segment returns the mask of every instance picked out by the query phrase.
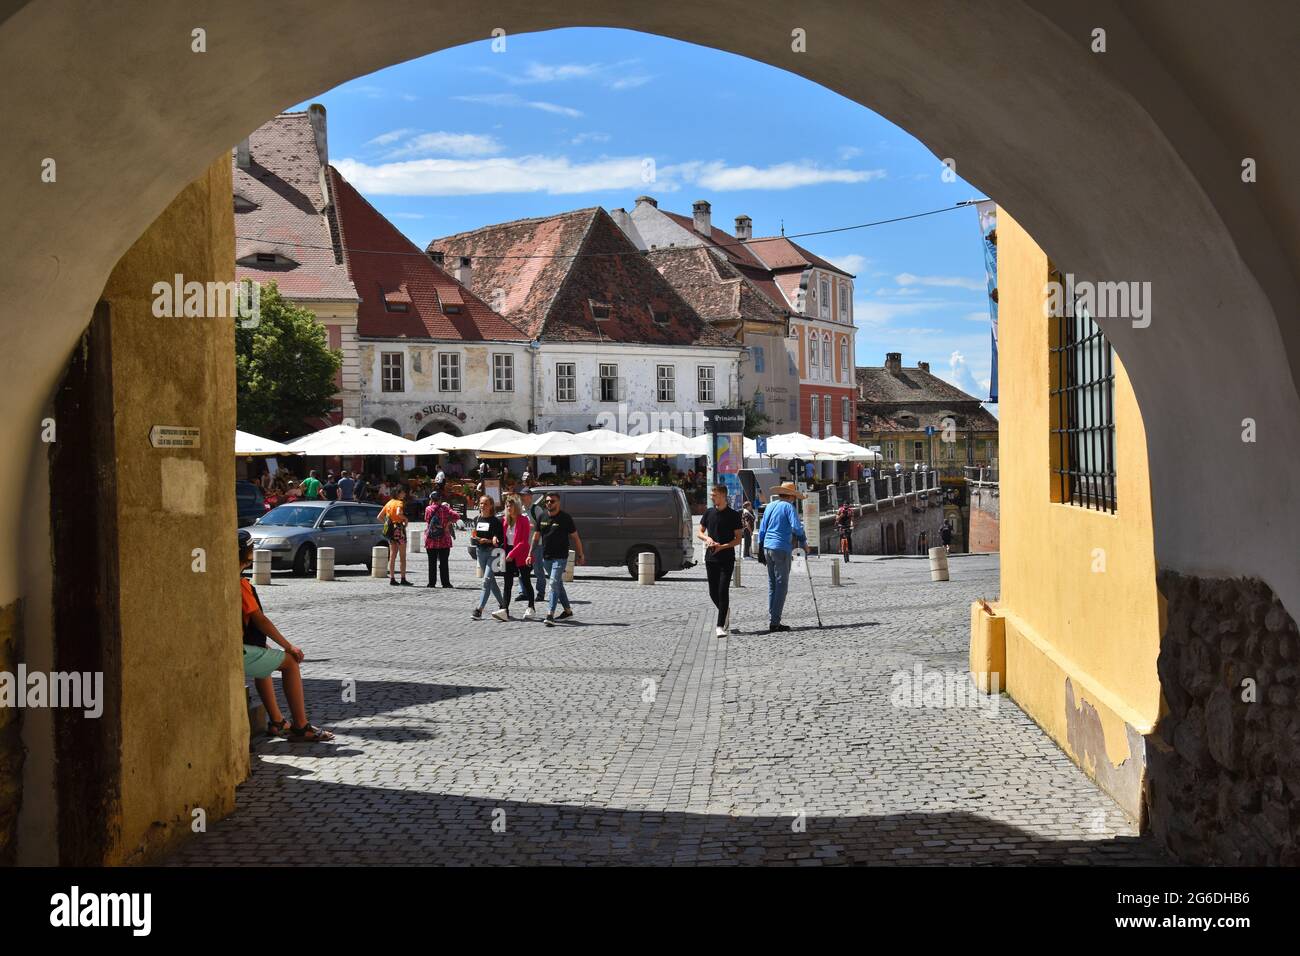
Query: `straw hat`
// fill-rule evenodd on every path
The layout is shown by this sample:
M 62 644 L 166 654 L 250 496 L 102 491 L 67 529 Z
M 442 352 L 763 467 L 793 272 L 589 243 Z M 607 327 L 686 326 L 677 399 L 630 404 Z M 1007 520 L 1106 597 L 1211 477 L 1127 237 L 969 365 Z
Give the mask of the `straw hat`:
M 793 482 L 785 482 L 771 489 L 771 495 L 785 497 L 790 497 L 800 499 L 807 498 L 805 494 L 798 491 Z

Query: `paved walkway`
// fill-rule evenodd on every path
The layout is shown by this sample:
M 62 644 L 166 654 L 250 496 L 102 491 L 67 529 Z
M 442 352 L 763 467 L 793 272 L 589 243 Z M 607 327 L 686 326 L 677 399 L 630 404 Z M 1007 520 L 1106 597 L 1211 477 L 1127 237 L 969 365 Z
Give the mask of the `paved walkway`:
M 396 589 L 351 570 L 331 585 L 279 576 L 260 592 L 271 619 L 307 651 L 307 691 L 312 719 L 339 734 L 336 746 L 259 743 L 235 814 L 194 838 L 172 858 L 177 864 L 880 863 L 906 864 L 1113 863 L 1164 861 L 1122 814 L 1009 699 L 965 696 L 969 601 L 998 592 L 997 557 L 954 556 L 951 582 L 931 584 L 924 559 L 860 559 L 843 568 L 843 587 L 829 586 L 829 559 L 812 559 L 824 626 L 816 628 L 806 576 L 795 578 L 786 614 L 793 633 L 767 635 L 764 569 L 745 562 L 745 588 L 733 592 L 733 623 L 741 632 L 716 640 L 702 570 L 677 573 L 651 587 L 635 585 L 621 569 L 584 569 L 570 589 L 578 622 L 548 629 L 538 622 L 470 621 L 475 573 L 460 547 L 452 565 L 460 590 Z M 426 563 L 416 555 L 411 575 L 423 585 Z M 938 678 L 946 678 L 947 701 L 939 701 Z

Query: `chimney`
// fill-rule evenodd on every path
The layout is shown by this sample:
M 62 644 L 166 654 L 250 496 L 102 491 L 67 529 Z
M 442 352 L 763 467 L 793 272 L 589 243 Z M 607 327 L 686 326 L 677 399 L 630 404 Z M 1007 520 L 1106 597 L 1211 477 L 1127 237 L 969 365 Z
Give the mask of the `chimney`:
M 455 276 L 458 282 L 468 288 L 472 286 L 472 261 L 470 256 L 461 256 L 455 272 Z
M 694 230 L 706 237 L 711 237 L 711 204 L 703 199 L 693 203 Z
M 752 238 L 752 221 L 750 217 L 746 215 L 740 215 L 735 218 L 735 234 L 738 240 L 748 240 Z
M 445 263 L 445 251 L 429 249 L 427 253 L 432 262 L 440 268 L 444 267 Z
M 327 139 L 326 110 L 324 106 L 318 103 L 309 105 L 308 115 L 314 136 L 316 149 L 321 167 L 325 167 L 329 165 Z
M 245 137 L 238 145 L 236 149 L 236 161 L 238 167 L 245 170 L 249 169 L 251 164 L 250 143 L 249 138 Z
M 897 375 L 901 374 L 902 367 L 901 352 L 888 352 L 885 358 L 885 368 L 890 374 Z
M 636 198 L 636 205 L 647 204 L 650 206 L 657 208 L 657 200 L 649 195 L 643 195 Z
M 927 362 L 922 362 L 918 361 L 917 366 L 919 370 L 926 373 L 930 373 L 930 364 Z

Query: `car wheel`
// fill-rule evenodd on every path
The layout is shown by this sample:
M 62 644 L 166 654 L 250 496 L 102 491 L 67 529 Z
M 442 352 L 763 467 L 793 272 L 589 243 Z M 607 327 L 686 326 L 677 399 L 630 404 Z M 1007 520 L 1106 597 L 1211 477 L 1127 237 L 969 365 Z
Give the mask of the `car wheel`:
M 651 553 L 655 555 L 655 576 L 656 580 L 662 579 L 665 574 L 663 569 L 662 560 L 654 548 L 646 546 L 637 546 L 630 550 L 627 557 L 627 568 L 632 579 L 636 581 L 639 577 L 639 555 L 643 553 Z
M 293 563 L 293 573 L 297 576 L 306 576 L 315 573 L 316 565 L 316 547 L 309 543 L 302 546 L 296 554 Z

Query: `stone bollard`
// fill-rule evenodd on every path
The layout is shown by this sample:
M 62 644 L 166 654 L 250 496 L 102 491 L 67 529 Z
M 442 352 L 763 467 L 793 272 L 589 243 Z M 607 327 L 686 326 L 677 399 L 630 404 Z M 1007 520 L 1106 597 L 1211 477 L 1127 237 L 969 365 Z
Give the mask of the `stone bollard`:
M 638 555 L 638 582 L 643 585 L 653 585 L 655 582 L 655 570 L 656 562 L 655 555 L 651 552 L 640 552 Z
M 418 554 L 423 552 L 423 533 L 414 533 L 408 524 L 408 536 L 410 544 L 409 554 Z
M 570 550 L 569 557 L 564 573 L 563 579 L 566 583 L 574 581 L 574 577 L 576 562 L 576 551 Z
M 316 576 L 318 581 L 333 581 L 335 577 L 335 549 L 331 547 L 320 547 L 317 551 L 317 572 Z
M 264 549 L 259 549 L 253 551 L 252 580 L 255 585 L 271 584 L 272 551 Z
M 374 578 L 383 578 L 387 577 L 389 550 L 387 546 L 381 545 L 377 545 L 372 548 L 371 575 Z
M 738 588 L 743 587 L 742 582 L 742 570 L 743 559 L 737 559 L 734 564 L 733 579 L 732 586 Z
M 840 573 L 840 560 L 833 560 L 831 564 L 831 584 L 836 587 L 841 586 Z
M 931 576 L 931 581 L 949 581 L 948 556 L 945 547 L 939 546 L 929 549 Z

